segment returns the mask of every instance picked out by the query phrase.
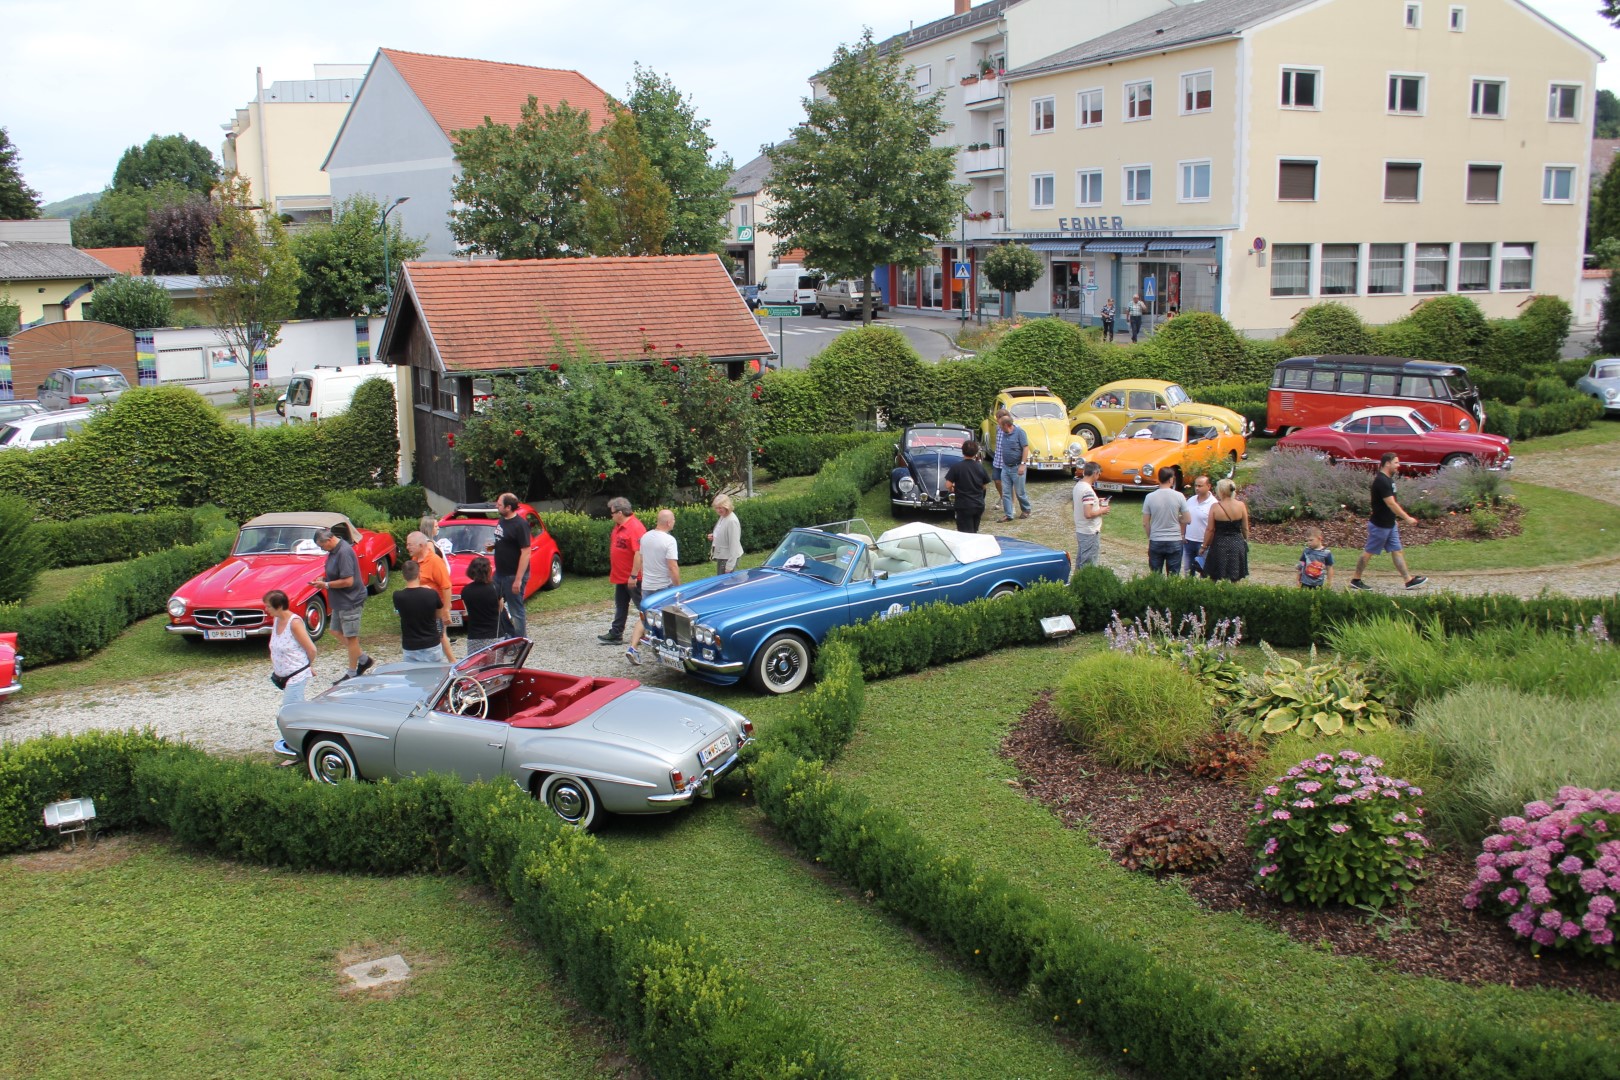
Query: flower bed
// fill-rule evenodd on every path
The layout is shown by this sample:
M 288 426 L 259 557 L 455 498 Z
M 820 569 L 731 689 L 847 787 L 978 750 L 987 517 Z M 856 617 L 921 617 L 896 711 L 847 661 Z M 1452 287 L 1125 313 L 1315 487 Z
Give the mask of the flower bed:
M 1450 512 L 1440 518 L 1420 519 L 1414 524 L 1401 524 L 1401 539 L 1404 547 L 1418 547 L 1439 541 L 1491 540 L 1517 536 L 1523 532 L 1524 508 L 1516 503 L 1508 503 L 1489 510 L 1494 519 L 1464 511 Z M 1322 520 L 1268 523 L 1256 521 L 1251 523 L 1250 539 L 1252 543 L 1297 545 L 1303 548 L 1307 530 L 1312 527 L 1321 528 L 1328 546 L 1338 554 L 1336 568 L 1340 573 L 1353 568 L 1355 554 L 1363 548 L 1367 533 L 1367 515 L 1346 509 Z

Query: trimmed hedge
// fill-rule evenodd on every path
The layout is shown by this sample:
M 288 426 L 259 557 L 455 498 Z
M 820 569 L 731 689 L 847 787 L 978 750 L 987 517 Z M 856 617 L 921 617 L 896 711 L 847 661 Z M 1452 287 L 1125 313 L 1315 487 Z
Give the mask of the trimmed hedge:
M 847 451 L 861 446 L 868 442 L 880 441 L 890 446 L 898 441 L 899 435 L 897 431 L 874 433 L 855 433 L 812 435 L 789 435 L 779 436 L 765 441 L 759 461 L 774 479 L 811 475 L 817 472 L 830 460 Z
M 138 761 L 171 745 L 151 732 L 94 730 L 71 736 L 48 734 L 17 743 L 0 743 L 0 855 L 54 846 L 60 836 L 43 825 L 42 810 L 46 804 L 66 798 L 91 798 L 97 807 L 97 830 L 118 830 L 139 827 L 147 821 L 134 794 L 132 771 Z
M 1498 401 L 1487 401 L 1485 431 L 1514 439 L 1526 439 L 1585 428 L 1604 415 L 1604 404 L 1594 397 L 1581 395 L 1543 405 L 1508 405 Z
M 60 568 L 124 561 L 154 552 L 196 543 L 231 526 L 222 510 L 210 505 L 190 510 L 173 510 L 139 514 L 105 514 L 65 521 L 40 521 L 34 527 L 44 546 L 48 567 Z

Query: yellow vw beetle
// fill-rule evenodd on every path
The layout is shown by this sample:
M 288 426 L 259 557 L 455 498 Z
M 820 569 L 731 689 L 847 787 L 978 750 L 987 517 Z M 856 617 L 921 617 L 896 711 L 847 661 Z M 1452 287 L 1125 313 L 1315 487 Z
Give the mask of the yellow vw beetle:
M 1072 441 L 1067 410 L 1063 401 L 1046 387 L 1011 387 L 1003 390 L 998 394 L 989 416 L 981 425 L 981 444 L 985 449 L 988 461 L 993 460 L 993 452 L 1000 430 L 994 418 L 1004 409 L 1011 413 L 1015 424 L 1027 435 L 1031 453 L 1029 464 L 1033 470 L 1061 472 L 1069 466 L 1068 448 Z
M 1114 437 L 1133 419 L 1151 416 L 1177 419 L 1192 423 L 1215 421 L 1245 438 L 1252 433 L 1252 423 L 1231 409 L 1192 401 L 1190 396 L 1178 383 L 1143 379 L 1129 379 L 1112 382 L 1092 392 L 1068 414 L 1070 430 L 1085 452 Z

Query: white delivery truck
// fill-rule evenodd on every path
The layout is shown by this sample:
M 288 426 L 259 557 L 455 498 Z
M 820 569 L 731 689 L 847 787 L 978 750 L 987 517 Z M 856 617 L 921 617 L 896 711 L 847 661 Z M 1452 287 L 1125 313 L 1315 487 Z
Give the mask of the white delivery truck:
M 760 305 L 799 305 L 805 314 L 816 314 L 819 310 L 816 289 L 823 275 L 800 266 L 784 266 L 767 272 L 761 280 L 758 295 Z
M 374 363 L 370 364 L 331 367 L 319 366 L 293 373 L 286 389 L 285 414 L 288 423 L 301 423 L 329 417 L 346 411 L 355 391 L 362 382 L 369 379 L 383 379 L 393 386 L 396 381 L 396 368 L 391 365 Z

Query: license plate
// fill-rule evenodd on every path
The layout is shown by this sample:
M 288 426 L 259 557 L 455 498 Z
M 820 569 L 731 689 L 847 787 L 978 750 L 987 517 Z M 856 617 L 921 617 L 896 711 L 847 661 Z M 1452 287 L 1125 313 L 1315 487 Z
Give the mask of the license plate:
M 731 737 L 728 733 L 721 736 L 700 752 L 700 763 L 706 766 L 732 747 Z
M 1094 489 L 1102 491 L 1121 492 L 1125 489 L 1124 485 L 1116 483 L 1106 482 L 1097 482 L 1092 485 Z
M 1065 464 L 1061 462 L 1038 462 L 1036 465 L 1037 470 L 1049 471 L 1065 469 Z
M 661 663 L 672 670 L 684 672 L 685 667 L 683 658 L 677 653 L 660 649 L 656 652 Z
M 216 629 L 204 631 L 205 640 L 240 640 L 245 638 L 245 631 L 241 629 Z
M 454 627 L 459 627 L 463 625 L 464 619 L 464 612 L 451 611 L 450 616 L 450 625 Z

